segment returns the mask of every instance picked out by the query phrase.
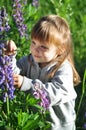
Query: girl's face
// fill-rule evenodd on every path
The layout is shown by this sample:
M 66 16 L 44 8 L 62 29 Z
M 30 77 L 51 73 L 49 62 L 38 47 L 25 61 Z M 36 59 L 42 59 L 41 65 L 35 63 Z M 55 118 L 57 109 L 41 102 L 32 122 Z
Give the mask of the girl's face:
M 39 43 L 39 41 L 34 39 L 33 38 L 30 48 L 30 50 L 33 56 L 35 61 L 40 64 L 41 67 L 44 67 L 45 66 L 50 62 L 56 58 L 57 54 L 57 48 L 54 44 L 48 45 L 50 44 Z

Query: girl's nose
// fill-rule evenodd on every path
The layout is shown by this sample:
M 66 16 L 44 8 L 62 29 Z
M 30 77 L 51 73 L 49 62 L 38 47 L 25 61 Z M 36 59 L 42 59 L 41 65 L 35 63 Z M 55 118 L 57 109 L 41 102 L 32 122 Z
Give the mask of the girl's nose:
M 39 47 L 35 47 L 34 50 L 35 52 L 39 52 Z

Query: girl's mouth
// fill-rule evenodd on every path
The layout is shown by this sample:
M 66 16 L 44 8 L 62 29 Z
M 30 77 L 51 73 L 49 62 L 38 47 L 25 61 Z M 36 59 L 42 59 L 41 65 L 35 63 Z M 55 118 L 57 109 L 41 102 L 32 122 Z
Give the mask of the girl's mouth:
M 36 58 L 40 58 L 40 56 L 36 55 L 33 56 Z

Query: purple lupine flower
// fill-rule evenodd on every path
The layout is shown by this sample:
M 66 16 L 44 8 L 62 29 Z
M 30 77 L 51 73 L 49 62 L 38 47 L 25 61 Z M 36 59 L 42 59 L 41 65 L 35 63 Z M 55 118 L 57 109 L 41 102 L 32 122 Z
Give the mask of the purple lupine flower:
M 86 128 L 86 122 L 83 127 L 84 127 L 85 130 Z
M 1 43 L 0 47 L 0 48 L 4 48 L 2 47 L 1 46 L 3 46 L 2 42 L 3 43 L 5 41 L 6 33 L 7 32 L 10 30 L 10 27 L 8 23 L 9 19 L 8 18 L 8 13 L 7 15 L 6 10 L 3 6 L 1 9 L 0 7 L 0 43 Z M 3 54 L 3 49 L 0 49 L 0 55 Z
M 24 0 L 23 3 L 25 6 L 27 4 L 27 0 Z
M 21 37 L 23 36 L 27 36 L 26 32 L 26 28 L 27 28 L 25 24 L 24 23 L 23 13 L 22 10 L 23 8 L 20 2 L 20 0 L 14 0 L 13 9 L 13 17 L 15 21 L 17 27 Z
M 39 5 L 39 0 L 33 0 L 32 3 L 32 4 L 34 7 L 38 7 Z
M 86 111 L 84 115 L 86 118 Z
M 7 9 L 4 8 L 0 9 L 0 32 L 7 31 L 5 32 L 9 31 L 10 27 L 8 23 L 9 19 L 8 18 L 8 13 L 7 15 L 6 10 Z
M 5 103 L 6 101 L 7 96 L 9 99 L 13 99 L 14 97 L 14 92 L 15 88 L 14 87 L 14 83 L 12 74 L 13 72 L 11 62 L 11 57 L 10 57 L 6 55 L 5 55 L 4 51 L 5 45 L 5 41 L 4 43 L 5 39 L 4 41 L 7 32 L 9 31 L 10 27 L 8 23 L 8 20 L 6 10 L 7 9 L 3 8 L 0 10 L 0 88 L 2 91 L 1 97 Z
M 33 94 L 36 99 L 40 99 L 41 101 L 39 104 L 43 107 L 46 109 L 44 110 L 48 109 L 49 105 L 50 105 L 50 101 L 47 93 L 45 90 L 45 89 L 42 88 L 42 89 L 39 88 L 39 84 L 35 83 L 34 86 L 35 89 L 34 90 Z
M 1 61 L 0 64 L 0 89 L 2 89 L 2 93 L 3 97 L 2 97 L 5 102 L 8 95 L 9 99 L 13 99 L 14 97 L 14 91 L 15 91 L 13 78 L 12 73 L 13 73 L 12 66 L 10 63 L 11 63 L 11 58 L 9 56 L 3 55 L 4 56 L 0 56 L 1 59 L 3 59 L 2 62 Z M 4 61 L 5 59 L 5 62 L 3 62 Z
M 85 130 L 86 128 L 86 124 L 85 122 L 83 126 L 84 128 Z M 86 118 L 86 113 L 85 111 L 84 117 Z
M 3 83 L 4 81 L 5 83 L 5 76 L 4 71 L 1 67 L 0 65 L 0 87 Z

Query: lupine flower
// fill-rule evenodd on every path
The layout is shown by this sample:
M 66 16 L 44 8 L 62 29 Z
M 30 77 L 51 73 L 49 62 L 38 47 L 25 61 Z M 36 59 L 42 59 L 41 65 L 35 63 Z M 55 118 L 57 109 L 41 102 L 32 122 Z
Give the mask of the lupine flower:
M 3 8 L 0 8 L 0 43 L 2 43 L 5 38 L 6 33 L 4 32 L 8 32 L 10 29 L 10 27 L 8 23 L 9 19 L 8 18 L 8 13 L 7 15 L 6 10 L 3 6 Z M 0 49 L 0 55 L 2 53 L 2 49 Z M 2 46 L 2 48 L 3 48 L 3 47 Z
M 0 54 L 0 89 L 2 89 L 2 97 L 5 103 L 7 97 L 8 95 L 9 99 L 13 99 L 14 97 L 14 92 L 15 88 L 14 87 L 14 83 L 12 73 L 13 73 L 12 68 L 11 61 L 11 57 L 7 56 L 2 54 L 1 56 Z
M 83 127 L 84 127 L 85 130 L 86 128 L 86 122 Z
M 27 0 L 24 0 L 23 3 L 25 6 L 27 4 Z
M 41 101 L 39 104 L 46 109 L 48 109 L 50 103 L 49 98 L 47 92 L 43 89 L 39 89 L 39 84 L 35 83 L 34 85 L 34 89 L 35 87 L 36 89 L 35 88 L 33 94 L 36 99 L 40 99 Z
M 23 8 L 20 2 L 20 0 L 14 0 L 13 9 L 13 17 L 15 21 L 17 27 L 21 37 L 23 36 L 27 36 L 26 31 L 26 25 L 24 23 L 23 13 L 22 10 Z
M 0 11 L 0 32 L 7 31 L 5 32 L 9 31 L 10 27 L 8 23 L 9 19 L 7 18 L 8 16 L 6 12 L 6 9 L 4 8 L 3 7 Z M 3 25 L 4 25 L 4 26 L 3 27 Z
M 86 124 L 85 122 L 83 126 L 84 128 L 85 130 L 86 128 Z M 84 115 L 84 116 L 86 120 L 86 111 Z
M 14 83 L 12 74 L 13 72 L 11 62 L 11 57 L 10 57 L 6 55 L 5 55 L 3 47 L 4 49 L 5 47 L 5 41 L 4 43 L 5 39 L 4 41 L 6 34 L 6 32 L 8 32 L 10 28 L 9 23 L 8 25 L 8 20 L 6 10 L 7 9 L 3 8 L 0 10 L 0 29 L 1 27 L 0 32 L 0 38 L 1 36 L 0 43 L 0 89 L 2 90 L 2 94 L 1 96 L 3 97 L 1 97 L 4 101 L 5 103 L 6 101 L 7 96 L 9 99 L 13 99 L 14 97 L 14 92 L 15 88 L 14 87 Z
M 32 3 L 33 6 L 38 7 L 39 5 L 39 0 L 33 0 Z

